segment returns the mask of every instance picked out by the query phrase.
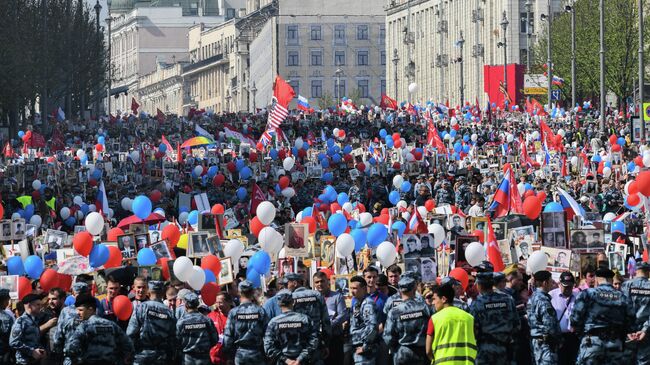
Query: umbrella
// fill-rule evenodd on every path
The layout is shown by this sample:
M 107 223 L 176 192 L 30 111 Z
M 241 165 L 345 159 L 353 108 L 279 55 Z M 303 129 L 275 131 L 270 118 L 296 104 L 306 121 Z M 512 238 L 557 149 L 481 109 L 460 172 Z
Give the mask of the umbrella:
M 119 223 L 117 227 L 120 228 L 125 228 L 132 224 L 144 224 L 151 225 L 156 224 L 162 222 L 166 220 L 166 218 L 159 214 L 155 213 L 151 213 L 147 218 L 143 220 L 135 215 L 122 219 Z
M 198 137 L 193 137 L 185 141 L 180 147 L 183 148 L 188 148 L 201 146 L 215 144 L 217 143 L 209 138 L 202 136 L 196 136 Z

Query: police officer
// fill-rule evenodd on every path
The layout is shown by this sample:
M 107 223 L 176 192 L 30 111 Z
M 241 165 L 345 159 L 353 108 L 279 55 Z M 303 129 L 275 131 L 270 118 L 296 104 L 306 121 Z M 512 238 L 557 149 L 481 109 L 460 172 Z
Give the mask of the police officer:
M 52 347 L 54 352 L 58 354 L 63 354 L 66 343 L 69 337 L 80 323 L 80 319 L 74 306 L 70 306 L 64 307 L 61 311 L 54 334 Z M 90 289 L 88 285 L 84 282 L 77 282 L 72 285 L 72 293 L 75 298 L 80 295 L 89 293 Z M 63 363 L 67 365 L 72 362 L 69 358 L 64 357 Z
M 401 292 L 398 292 L 388 297 L 385 304 L 383 309 L 384 315 L 387 319 L 388 314 L 390 310 L 403 302 L 403 296 Z M 416 288 L 421 279 L 420 273 L 409 271 L 404 273 L 401 277 L 409 277 L 413 279 L 416 284 Z M 416 291 L 415 294 L 415 299 L 423 302 L 424 304 L 424 299 L 420 293 Z
M 65 344 L 64 353 L 75 365 L 111 365 L 119 363 L 131 357 L 134 351 L 133 343 L 120 327 L 116 323 L 96 315 L 97 303 L 96 299 L 89 294 L 79 294 L 74 303 L 81 322 L 71 334 Z
M 641 260 L 637 260 L 636 267 L 636 275 L 634 279 L 626 281 L 622 285 L 622 292 L 631 300 L 636 316 L 636 322 L 632 329 L 635 331 L 630 337 L 634 340 L 626 344 L 626 352 L 629 352 L 631 356 L 636 357 L 636 364 L 646 364 L 650 363 L 650 342 L 647 335 L 650 328 L 650 280 L 648 280 L 648 274 L 650 271 L 650 264 Z
M 312 363 L 317 364 L 321 364 L 324 357 L 323 352 L 327 353 L 332 332 L 332 327 L 328 312 L 327 306 L 324 299 L 320 293 L 302 286 L 302 279 L 298 282 L 300 286 L 295 289 L 292 294 L 294 300 L 293 311 L 307 315 L 310 318 L 313 328 L 319 336 L 319 346 L 313 357 Z
M 9 342 L 9 346 L 16 351 L 16 363 L 21 365 L 26 364 L 32 364 L 46 357 L 46 351 L 40 343 L 40 332 L 38 324 L 38 318 L 42 305 L 39 295 L 33 294 L 27 294 L 22 301 L 24 305 L 25 312 L 16 320 L 12 327 Z
M 550 365 L 558 363 L 558 355 L 557 353 L 561 336 L 561 329 L 554 309 L 551 302 L 551 298 L 548 293 L 552 287 L 552 280 L 550 272 L 544 270 L 534 273 L 535 290 L 529 300 L 528 315 L 534 360 L 537 365 Z
M 9 364 L 10 353 L 9 340 L 11 332 L 12 327 L 15 319 L 4 310 L 8 306 L 10 299 L 10 293 L 8 289 L 0 289 L 0 365 L 5 365 Z
M 456 279 L 450 276 L 441 279 L 441 286 L 446 285 L 450 285 L 454 289 L 454 293 L 453 306 L 457 308 L 461 309 L 469 313 L 469 305 L 459 297 L 464 294 L 464 289 L 461 283 Z
M 186 311 L 182 318 L 179 319 L 176 326 L 177 340 L 180 345 L 183 360 L 182 365 L 207 365 L 211 364 L 209 353 L 211 348 L 218 343 L 218 335 L 213 321 L 197 311 L 200 303 L 199 298 L 195 293 L 190 293 L 185 295 L 185 305 Z
M 244 280 L 238 286 L 241 298 L 241 304 L 233 309 L 229 312 L 223 336 L 223 352 L 230 358 L 234 357 L 235 365 L 261 365 L 265 363 L 265 358 L 263 342 L 266 328 L 268 321 L 265 311 L 257 304 L 257 300 L 255 296 L 255 290 L 251 282 Z
M 133 342 L 135 349 L 135 365 L 155 363 L 165 363 L 172 358 L 172 351 L 174 348 L 175 339 L 176 321 L 171 310 L 162 303 L 164 288 L 163 283 L 159 281 L 149 281 L 148 286 L 150 296 L 148 301 L 143 302 L 135 308 L 129 322 L 126 332 Z
M 374 302 L 368 294 L 366 280 L 360 276 L 355 276 L 350 279 L 350 290 L 352 295 L 355 300 L 351 309 L 350 320 L 350 340 L 354 350 L 353 358 L 356 365 L 374 365 L 377 351 L 377 343 L 379 335 L 378 328 L 378 320 Z
M 264 338 L 264 348 L 267 356 L 270 360 L 271 364 L 280 365 L 292 365 L 309 364 L 316 360 L 313 356 L 318 347 L 318 338 L 317 333 L 314 329 L 308 316 L 304 314 L 293 311 L 294 300 L 292 294 L 289 290 L 283 289 L 276 296 L 278 304 L 283 313 L 270 320 L 267 327 Z
M 424 365 L 429 363 L 425 350 L 427 325 L 430 317 L 432 314 L 428 306 L 421 300 L 416 299 L 416 280 L 409 275 L 405 275 L 398 281 L 398 288 L 401 294 L 402 302 L 391 309 L 388 314 L 383 334 L 383 339 L 393 354 L 393 364 L 398 365 L 412 364 L 415 365 Z
M 277 294 L 265 302 L 263 306 L 268 318 L 271 319 L 281 314 L 282 312 L 280 307 L 277 301 Z M 302 280 L 302 276 L 296 273 L 288 273 L 280 280 L 282 285 L 288 290 L 292 292 L 299 286 L 299 282 Z
M 600 267 L 596 272 L 596 287 L 581 292 L 576 300 L 570 319 L 571 324 L 578 334 L 584 334 L 581 343 L 577 361 L 578 364 L 592 364 L 596 363 L 609 364 L 621 364 L 630 360 L 626 358 L 624 349 L 627 330 L 635 324 L 635 313 L 632 305 L 623 292 L 615 290 L 612 285 L 614 272 L 606 267 Z
M 474 317 L 475 332 L 478 349 L 476 360 L 476 364 L 509 364 L 512 359 L 512 355 L 509 351 L 512 347 L 513 337 L 520 327 L 514 301 L 510 296 L 493 291 L 494 274 L 490 271 L 477 273 L 477 285 L 481 294 L 472 302 L 469 313 Z

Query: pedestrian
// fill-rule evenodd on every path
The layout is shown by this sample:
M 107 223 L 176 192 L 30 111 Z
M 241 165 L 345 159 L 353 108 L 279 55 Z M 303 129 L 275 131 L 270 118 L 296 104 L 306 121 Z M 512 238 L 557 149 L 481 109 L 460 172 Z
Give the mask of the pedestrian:
M 4 310 L 10 302 L 10 293 L 8 289 L 0 289 L 0 365 L 6 365 L 10 364 L 10 360 L 12 353 L 12 351 L 9 345 L 9 341 L 12 327 L 14 323 L 14 318 Z
M 245 280 L 238 284 L 241 299 L 241 304 L 229 311 L 228 316 L 223 334 L 223 341 L 222 348 L 225 358 L 230 359 L 234 359 L 235 365 L 261 365 L 266 363 L 264 348 L 264 336 L 268 321 L 265 311 L 258 304 L 255 295 L 255 288 L 251 282 Z
M 58 322 L 58 318 L 63 308 L 64 302 L 66 298 L 66 294 L 64 290 L 60 288 L 53 288 L 49 290 L 47 300 L 47 305 L 41 312 L 39 320 L 39 324 L 42 335 L 42 341 L 49 354 L 48 358 L 42 363 L 47 364 L 58 364 L 61 360 L 59 355 L 53 352 L 54 342 L 54 335 L 56 331 L 56 326 Z
M 33 364 L 47 357 L 47 352 L 40 342 L 40 332 L 38 324 L 38 317 L 40 313 L 42 305 L 40 296 L 29 293 L 22 300 L 25 312 L 19 317 L 15 321 L 11 329 L 11 333 L 9 339 L 9 345 L 16 353 L 16 364 L 22 365 Z
M 332 331 L 328 349 L 328 355 L 325 359 L 326 365 L 339 365 L 343 364 L 343 354 L 344 340 L 343 323 L 349 320 L 349 312 L 346 306 L 345 298 L 339 290 L 331 290 L 329 278 L 324 272 L 318 271 L 313 276 L 314 289 L 319 292 L 324 299 L 326 304 L 331 325 Z
M 138 276 L 134 279 L 132 288 L 133 296 L 132 301 L 134 310 L 138 305 L 148 300 L 148 279 L 142 276 Z
M 577 364 L 584 365 L 597 363 L 602 364 L 622 364 L 627 363 L 633 359 L 626 358 L 624 349 L 627 335 L 635 322 L 635 315 L 633 305 L 623 292 L 615 290 L 611 284 L 615 273 L 607 267 L 603 266 L 595 270 L 595 287 L 581 292 L 577 298 L 570 321 L 576 332 L 582 336 L 577 360 Z
M 402 302 L 391 309 L 388 314 L 383 334 L 383 338 L 388 347 L 393 355 L 393 364 L 398 365 L 404 365 L 408 364 L 419 365 L 425 365 L 429 363 L 425 350 L 426 340 L 426 329 L 429 319 L 432 314 L 428 306 L 421 300 L 416 299 L 416 280 L 410 276 L 405 275 L 399 280 L 398 287 L 402 298 Z
M 631 300 L 636 316 L 636 320 L 632 330 L 634 340 L 626 343 L 626 351 L 635 359 L 637 364 L 650 364 L 650 340 L 647 333 L 650 329 L 650 281 L 647 276 L 650 272 L 650 264 L 641 260 L 637 260 L 636 267 L 635 278 L 623 283 L 622 288 L 623 293 Z
M 318 334 L 319 344 L 317 349 L 313 356 L 312 364 L 321 364 L 323 360 L 326 356 L 332 331 L 331 324 L 326 303 L 321 294 L 317 291 L 304 287 L 301 279 L 298 286 L 292 293 L 294 301 L 293 311 L 307 315 L 310 319 L 314 330 Z
M 70 336 L 65 345 L 64 353 L 67 358 L 71 359 L 73 364 L 78 365 L 112 365 L 124 362 L 128 363 L 134 352 L 133 344 L 129 338 L 116 323 L 96 315 L 97 303 L 96 299 L 89 294 L 79 294 L 75 300 L 75 306 L 81 322 Z
M 277 294 L 264 303 L 263 307 L 266 313 L 269 320 L 281 314 L 282 312 L 280 307 L 277 301 Z M 294 273 L 288 273 L 281 279 L 281 283 L 288 291 L 292 292 L 298 287 L 302 279 L 301 275 Z
M 350 280 L 350 290 L 353 300 L 350 317 L 350 339 L 353 350 L 353 357 L 355 365 L 374 365 L 377 354 L 379 334 L 377 309 L 372 298 L 368 293 L 366 280 L 360 276 L 353 276 Z
M 163 283 L 159 281 L 150 281 L 148 284 L 149 300 L 138 305 L 134 310 L 129 321 L 126 333 L 133 342 L 135 348 L 134 365 L 142 365 L 152 363 L 165 363 L 172 359 L 175 346 L 175 339 L 176 321 L 170 309 L 162 303 L 163 298 L 164 288 Z
M 436 313 L 432 315 L 428 323 L 425 349 L 428 358 L 434 364 L 444 364 L 448 362 L 455 365 L 469 365 L 475 363 L 477 351 L 476 341 L 474 333 L 474 319 L 470 314 L 463 310 L 458 308 L 453 305 L 454 295 L 454 288 L 450 285 L 441 285 L 433 289 L 433 303 L 435 307 Z
M 230 294 L 224 291 L 222 291 L 217 294 L 215 301 L 215 310 L 206 315 L 212 320 L 218 333 L 221 334 L 219 343 L 210 350 L 211 361 L 216 364 L 220 364 L 224 363 L 222 348 L 222 341 L 229 312 L 233 309 L 234 303 Z
M 577 294 L 574 290 L 575 283 L 575 279 L 572 273 L 567 271 L 560 274 L 559 287 L 550 291 L 551 301 L 556 313 L 562 334 L 562 345 L 558 354 L 559 358 L 559 364 L 564 365 L 575 364 L 578 352 L 579 344 L 579 340 L 571 325 L 569 320 L 571 316 L 577 298 Z
M 185 314 L 177 322 L 176 326 L 177 342 L 180 346 L 179 350 L 183 365 L 209 365 L 211 362 L 209 354 L 210 349 L 218 343 L 218 335 L 216 329 L 212 320 L 198 312 L 200 302 L 198 296 L 193 293 L 185 294 Z
M 273 365 L 292 365 L 309 364 L 316 360 L 312 358 L 318 347 L 318 336 L 310 321 L 309 317 L 301 313 L 293 311 L 294 301 L 291 290 L 283 289 L 276 296 L 278 305 L 280 306 L 282 313 L 269 321 L 264 338 L 264 347 L 266 355 Z
M 73 305 L 62 308 L 58 321 L 56 329 L 54 334 L 53 351 L 59 355 L 55 356 L 63 356 L 65 347 L 70 335 L 74 332 L 76 328 L 80 323 L 80 319 L 74 305 Z M 75 299 L 80 295 L 89 293 L 90 289 L 87 283 L 78 281 L 72 285 L 72 292 Z M 64 358 L 64 363 L 69 364 L 72 360 Z
M 530 328 L 530 335 L 532 339 L 532 347 L 535 364 L 540 365 L 550 365 L 558 363 L 558 352 L 561 341 L 561 331 L 555 310 L 552 305 L 550 295 L 548 294 L 553 284 L 550 271 L 542 270 L 533 274 L 534 280 L 535 290 L 530 298 L 528 306 L 528 321 Z

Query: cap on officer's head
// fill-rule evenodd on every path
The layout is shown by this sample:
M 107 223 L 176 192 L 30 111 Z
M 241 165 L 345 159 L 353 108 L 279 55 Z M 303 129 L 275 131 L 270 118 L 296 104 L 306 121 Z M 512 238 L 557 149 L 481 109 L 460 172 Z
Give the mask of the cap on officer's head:
M 177 298 L 183 300 L 185 300 L 186 295 L 192 292 L 188 289 L 184 288 L 180 290 L 179 290 L 177 294 Z
M 83 282 L 77 282 L 72 285 L 72 289 L 77 295 L 90 292 L 90 289 L 87 283 Z
M 3 289 L 5 288 L 1 289 L 0 290 L 0 299 L 3 299 L 10 298 L 10 291 L 7 289 Z
M 36 294 L 31 293 L 29 294 L 28 294 L 21 300 L 23 304 L 29 304 L 36 301 L 40 301 L 41 299 L 41 297 L 40 296 Z
M 460 282 L 456 279 L 450 276 L 447 276 L 441 280 L 441 286 L 446 285 L 460 285 Z
M 482 261 L 480 264 L 475 267 L 477 272 L 480 273 L 485 273 L 489 272 L 490 273 L 494 272 L 494 266 L 488 261 Z
M 200 301 L 198 295 L 192 292 L 188 293 L 184 297 L 185 304 L 187 308 L 195 309 L 199 307 Z
M 278 303 L 280 306 L 288 306 L 293 304 L 293 297 L 291 291 L 287 290 L 288 289 L 284 289 L 280 291 L 276 294 L 276 295 Z
M 494 285 L 496 285 L 506 280 L 506 277 L 504 273 L 500 272 L 493 272 L 493 275 Z
M 600 266 L 595 272 L 595 276 L 598 277 L 609 279 L 614 278 L 615 274 L 609 267 L 605 266 Z
M 244 280 L 238 284 L 238 288 L 240 292 L 248 292 L 254 290 L 254 286 L 250 281 L 246 280 Z
M 157 293 L 162 293 L 163 289 L 164 291 L 164 286 L 163 282 L 159 281 L 149 281 L 148 283 L 148 287 L 150 291 Z
M 483 285 L 490 286 L 494 284 L 494 276 L 492 272 L 478 272 L 476 276 L 477 282 L 478 284 Z
M 296 273 L 289 273 L 285 275 L 287 282 L 290 281 L 295 281 L 302 282 L 303 278 L 302 276 Z
M 639 270 L 650 271 L 650 263 L 643 261 L 643 259 L 641 258 L 637 258 L 636 261 L 636 270 Z
M 552 276 L 550 272 L 546 270 L 542 270 L 533 274 L 533 276 L 535 280 L 540 282 L 544 281 L 549 280 Z
M 409 276 L 402 276 L 399 281 L 398 283 L 398 287 L 400 291 L 405 292 L 411 291 L 415 289 L 416 283 L 415 279 Z

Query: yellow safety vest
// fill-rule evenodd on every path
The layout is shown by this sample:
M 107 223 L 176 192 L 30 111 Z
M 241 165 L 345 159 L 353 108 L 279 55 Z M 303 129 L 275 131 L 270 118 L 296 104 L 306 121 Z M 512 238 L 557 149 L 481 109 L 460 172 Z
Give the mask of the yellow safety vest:
M 24 195 L 17 198 L 16 198 L 21 204 L 23 209 L 25 209 L 28 205 L 32 204 L 32 197 L 28 195 Z
M 477 352 L 477 348 L 474 333 L 474 318 L 468 313 L 456 307 L 450 306 L 436 313 L 431 317 L 434 327 L 434 336 L 432 347 L 434 358 L 432 362 L 433 365 L 443 364 L 446 365 L 463 365 L 474 364 Z

